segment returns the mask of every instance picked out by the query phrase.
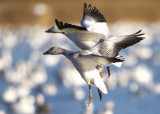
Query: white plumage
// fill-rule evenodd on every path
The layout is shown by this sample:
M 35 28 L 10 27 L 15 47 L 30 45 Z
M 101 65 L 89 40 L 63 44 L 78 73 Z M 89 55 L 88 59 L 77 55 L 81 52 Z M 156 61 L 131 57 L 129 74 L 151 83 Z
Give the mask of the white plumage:
M 97 87 L 105 94 L 109 93 L 108 92 L 106 87 L 102 79 L 101 80 L 101 76 L 100 76 L 98 71 L 96 70 L 92 70 L 90 71 L 86 71 L 85 73 L 85 77 L 87 80 L 91 80 L 91 83 L 95 85 L 97 86 L 95 87 Z
M 96 68 L 96 66 L 102 64 L 100 65 L 105 65 L 107 66 L 111 64 L 111 63 L 120 62 L 124 61 L 118 58 L 110 58 L 102 56 L 91 54 L 93 53 L 89 50 L 82 50 L 77 52 L 73 52 L 59 47 L 53 47 L 44 53 L 42 54 L 46 54 L 57 55 L 62 54 L 70 60 L 76 69 L 81 75 L 84 80 L 85 80 L 89 87 L 89 96 L 90 98 L 88 102 L 88 104 L 89 106 L 92 101 L 93 95 L 92 96 L 91 84 L 93 84 L 98 88 L 98 92 L 101 100 L 102 96 L 102 92 L 106 94 L 107 94 L 107 89 L 104 83 L 99 74 L 99 72 Z

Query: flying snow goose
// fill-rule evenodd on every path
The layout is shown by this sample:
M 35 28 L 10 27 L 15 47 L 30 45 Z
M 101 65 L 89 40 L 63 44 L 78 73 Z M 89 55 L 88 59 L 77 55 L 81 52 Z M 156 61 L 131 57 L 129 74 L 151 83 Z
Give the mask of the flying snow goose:
M 71 51 L 58 47 L 52 47 L 47 51 L 42 54 L 57 55 L 62 54 L 70 60 L 76 69 L 80 74 L 84 80 L 85 80 L 88 85 L 89 89 L 89 99 L 87 103 L 89 107 L 90 103 L 92 103 L 93 97 L 91 86 L 91 84 L 95 85 L 98 89 L 98 91 L 100 99 L 101 101 L 102 95 L 102 91 L 105 94 L 107 94 L 107 89 L 100 75 L 98 69 L 97 71 L 96 66 L 100 64 L 108 66 L 112 63 L 125 61 L 119 58 L 110 58 L 102 56 L 91 54 L 93 53 L 89 50 L 83 50 L 75 52 Z
M 63 33 L 63 34 L 68 36 L 69 39 L 75 43 L 76 45 L 82 49 L 89 49 L 93 47 L 97 47 L 97 46 L 94 45 L 99 45 L 98 47 L 101 47 L 99 51 L 99 55 L 100 54 L 104 56 L 111 57 L 116 57 L 121 49 L 123 49 L 133 45 L 139 42 L 144 39 L 143 35 L 145 34 L 140 32 L 142 31 L 141 30 L 133 34 L 120 36 L 107 36 L 103 34 L 88 31 L 86 28 L 74 25 L 68 23 L 64 23 L 57 20 L 55 20 L 56 26 L 53 27 L 48 30 L 48 32 L 55 33 Z M 101 40 L 103 39 L 106 42 L 102 43 L 101 44 L 101 45 L 100 45 L 96 43 L 100 41 Z M 121 64 L 119 63 L 113 63 L 114 65 L 118 66 Z M 76 35 L 73 37 L 69 37 L 72 34 Z M 94 50 L 96 50 L 95 48 Z M 103 47 L 102 45 L 103 44 Z
M 106 40 L 105 41 L 105 43 L 103 43 L 104 46 L 101 45 L 100 51 L 99 53 L 106 56 L 111 57 L 109 56 L 115 57 L 117 53 L 121 50 L 115 50 L 119 47 L 116 46 L 122 45 L 120 47 L 124 48 L 125 45 L 125 48 L 134 44 L 135 44 L 141 40 L 145 38 L 144 37 L 140 37 L 144 34 L 139 32 L 141 32 L 142 31 L 138 31 L 137 33 L 129 35 L 119 36 L 110 36 L 110 35 L 106 21 L 106 20 L 96 7 L 92 7 L 89 3 L 88 7 L 86 3 L 84 5 L 84 10 L 83 17 L 81 23 L 82 27 L 67 23 L 64 23 L 55 19 L 55 21 L 56 25 L 47 30 L 46 32 L 51 33 L 61 33 L 65 35 L 72 41 L 80 48 L 83 50 L 92 48 L 94 45 L 94 48 L 96 43 L 102 39 Z M 120 67 L 122 63 L 114 63 L 115 66 Z M 110 77 L 110 68 L 111 67 L 107 66 L 108 74 Z M 119 45 L 115 45 L 116 42 L 119 42 Z M 99 28 L 100 24 L 102 26 Z M 93 27 L 95 29 L 90 29 Z M 104 30 L 106 32 L 101 32 Z M 98 25 L 97 26 L 97 27 L 94 26 Z M 123 40 L 123 44 L 122 42 Z M 121 41 L 121 45 L 120 43 Z M 110 51 L 112 52 L 109 52 Z M 108 53 L 110 54 L 107 54 Z

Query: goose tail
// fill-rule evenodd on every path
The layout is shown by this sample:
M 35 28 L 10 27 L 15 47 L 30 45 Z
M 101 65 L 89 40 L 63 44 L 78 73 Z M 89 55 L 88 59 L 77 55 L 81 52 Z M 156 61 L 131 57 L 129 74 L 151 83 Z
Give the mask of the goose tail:
M 109 94 L 108 93 L 107 89 L 103 81 L 100 77 L 101 76 L 97 77 L 96 78 L 94 81 L 94 82 L 96 86 L 97 87 L 99 87 L 97 88 L 105 94 Z

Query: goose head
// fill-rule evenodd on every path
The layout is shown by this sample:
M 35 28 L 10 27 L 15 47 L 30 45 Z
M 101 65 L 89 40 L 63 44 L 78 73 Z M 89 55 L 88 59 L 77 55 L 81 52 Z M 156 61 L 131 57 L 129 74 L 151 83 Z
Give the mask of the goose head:
M 47 51 L 42 54 L 46 55 L 48 54 L 49 55 L 56 55 L 63 54 L 65 50 L 63 48 L 57 47 L 53 47 L 51 48 Z

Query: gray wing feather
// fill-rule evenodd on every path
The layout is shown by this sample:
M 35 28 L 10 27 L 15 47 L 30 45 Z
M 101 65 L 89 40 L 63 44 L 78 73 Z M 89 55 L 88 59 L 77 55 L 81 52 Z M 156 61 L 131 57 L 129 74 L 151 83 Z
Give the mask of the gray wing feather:
M 146 38 L 141 35 L 144 35 L 144 33 L 140 33 L 141 31 L 141 30 L 133 34 L 119 37 L 118 37 L 113 41 L 117 44 L 115 45 L 120 45 L 118 46 L 124 49 L 137 43 Z
M 106 19 L 105 18 L 101 13 L 95 6 L 93 8 L 90 3 L 87 8 L 87 4 L 85 2 L 84 4 L 84 9 L 83 16 L 82 20 L 84 20 L 88 19 L 86 20 L 90 19 L 95 20 L 97 22 L 106 22 Z
M 146 38 L 141 35 L 144 35 L 144 33 L 140 33 L 141 31 L 141 30 L 137 32 L 133 34 L 129 35 L 121 36 L 117 37 L 113 37 L 108 40 L 104 41 L 99 44 L 98 43 L 99 48 L 99 52 L 104 56 L 111 57 L 116 57 L 121 49 L 124 49 L 137 43 Z
M 87 62 L 87 61 L 91 61 L 95 63 L 95 67 L 96 66 L 99 64 L 106 65 L 107 66 L 111 64 L 111 63 L 122 62 L 124 61 L 124 59 L 118 58 L 111 58 L 97 55 L 91 54 L 89 55 L 82 55 L 81 58 Z

